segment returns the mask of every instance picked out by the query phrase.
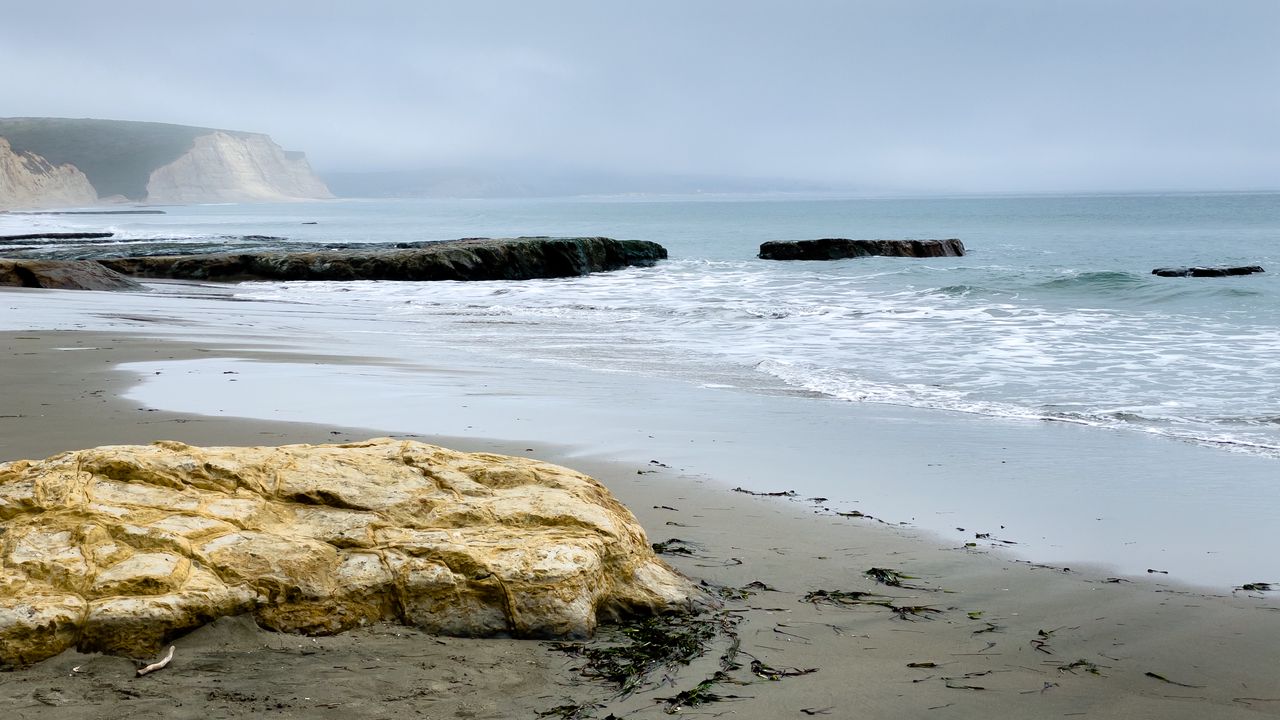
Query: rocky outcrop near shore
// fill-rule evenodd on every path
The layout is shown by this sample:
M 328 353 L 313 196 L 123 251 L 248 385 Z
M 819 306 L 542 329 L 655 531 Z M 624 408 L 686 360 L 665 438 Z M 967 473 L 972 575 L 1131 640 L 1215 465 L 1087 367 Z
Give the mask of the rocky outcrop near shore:
M 57 207 L 94 204 L 99 198 L 85 174 L 70 164 L 54 164 L 34 152 L 15 152 L 8 141 L 0 136 L 0 209 L 9 208 Z
M 688 582 L 656 557 L 635 517 L 598 482 L 572 470 L 523 458 L 463 453 L 415 442 L 378 439 L 355 444 L 240 448 L 199 448 L 168 441 L 146 446 L 113 446 L 65 453 L 43 460 L 0 463 L 0 667 L 24 666 L 73 648 L 139 657 L 153 654 L 172 638 L 220 617 L 251 612 L 261 626 L 280 631 L 325 635 L 379 620 L 397 621 L 433 632 L 458 636 L 579 637 L 591 634 L 599 621 L 685 608 L 695 593 Z
M 514 280 L 579 276 L 595 272 L 615 270 L 630 266 L 649 266 L 668 256 L 663 246 L 647 241 L 592 237 L 568 238 L 467 239 L 388 249 L 359 250 L 353 249 L 300 252 L 270 252 L 117 258 L 99 260 L 103 265 L 122 274 L 139 277 L 225 281 L 264 280 L 328 280 L 332 281 L 375 280 L 427 281 L 436 280 Z
M 139 290 L 143 287 L 133 280 L 92 261 L 13 260 L 0 258 L 0 286 L 48 289 L 93 290 L 105 291 L 126 290 Z
M 1153 275 L 1165 277 L 1216 277 L 1239 276 L 1266 272 L 1262 266 L 1253 266 L 1182 267 L 1172 268 L 1157 268 L 1152 270 Z
M 963 243 L 958 239 L 888 240 L 857 240 L 841 238 L 825 238 L 812 240 L 764 242 L 760 247 L 758 257 L 762 259 L 779 260 L 828 260 L 874 256 L 914 257 L 914 258 L 963 256 L 966 252 Z
M 114 236 L 114 232 L 41 232 L 37 233 L 10 234 L 0 235 L 0 243 L 6 243 L 18 241 L 37 240 L 53 240 L 57 241 L 68 240 L 83 240 L 106 239 Z
M 191 149 L 174 161 L 153 171 L 147 183 L 147 201 L 157 203 L 250 202 L 281 201 L 297 199 L 324 199 L 333 197 L 323 182 L 315 175 L 303 154 L 286 152 L 266 135 L 217 131 L 195 138 Z

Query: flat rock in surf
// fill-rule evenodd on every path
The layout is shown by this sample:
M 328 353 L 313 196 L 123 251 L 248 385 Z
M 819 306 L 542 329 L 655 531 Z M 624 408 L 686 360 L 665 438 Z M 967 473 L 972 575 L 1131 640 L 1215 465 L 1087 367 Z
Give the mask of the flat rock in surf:
M 137 290 L 143 288 L 140 284 L 93 261 L 60 261 L 46 260 L 0 259 L 0 286 L 49 289 L 92 290 Z
M 113 237 L 115 233 L 109 232 L 51 232 L 47 233 L 22 234 L 8 235 L 0 235 L 0 242 L 45 239 L 63 240 L 70 239 L 100 239 Z
M 914 257 L 949 257 L 962 256 L 966 253 L 963 243 L 958 239 L 857 240 L 841 238 L 825 238 L 810 240 L 764 242 L 760 247 L 758 257 L 762 259 L 779 260 L 828 260 L 874 256 Z
M 1264 268 L 1260 266 L 1222 266 L 1220 267 L 1197 267 L 1157 268 L 1152 270 L 1153 275 L 1165 277 L 1218 277 L 1246 275 L 1265 272 Z
M 132 210 L 56 210 L 34 211 L 10 211 L 14 215 L 163 215 L 168 213 L 164 210 L 148 209 L 134 209 Z
M 273 251 L 101 259 L 103 265 L 122 274 L 139 277 L 225 281 L 260 280 L 322 280 L 326 281 L 381 280 L 419 281 L 442 280 L 511 280 L 570 277 L 634 266 L 649 266 L 667 257 L 666 249 L 654 242 L 596 237 L 566 238 L 534 237 L 499 239 L 480 238 L 428 243 L 415 243 L 393 248 L 325 250 L 301 252 Z

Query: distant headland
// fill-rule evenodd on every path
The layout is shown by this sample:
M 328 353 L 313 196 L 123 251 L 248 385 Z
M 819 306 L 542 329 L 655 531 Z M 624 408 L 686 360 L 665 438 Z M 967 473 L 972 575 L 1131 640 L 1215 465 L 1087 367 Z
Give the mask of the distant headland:
M 0 118 L 0 209 L 82 206 L 108 202 L 139 202 L 155 204 L 218 202 L 262 202 L 333 197 L 325 183 L 313 172 L 303 153 L 284 150 L 265 134 L 158 123 L 89 119 L 43 118 Z

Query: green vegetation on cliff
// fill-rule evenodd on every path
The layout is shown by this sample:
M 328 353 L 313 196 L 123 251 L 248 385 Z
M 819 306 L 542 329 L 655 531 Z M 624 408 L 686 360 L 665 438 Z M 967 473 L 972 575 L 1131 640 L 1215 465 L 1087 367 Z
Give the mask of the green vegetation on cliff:
M 119 195 L 135 200 L 146 199 L 148 179 L 153 171 L 174 161 L 191 149 L 195 138 L 212 133 L 214 129 L 161 123 L 86 119 L 42 118 L 0 118 L 0 137 L 6 138 L 17 152 L 28 151 L 40 155 L 55 165 L 71 163 L 85 174 L 101 197 Z

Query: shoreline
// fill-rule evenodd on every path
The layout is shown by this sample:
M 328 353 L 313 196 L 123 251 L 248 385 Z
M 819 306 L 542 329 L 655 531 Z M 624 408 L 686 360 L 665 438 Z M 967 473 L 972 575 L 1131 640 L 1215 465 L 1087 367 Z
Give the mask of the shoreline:
M 569 438 L 576 454 L 643 462 L 654 459 L 755 491 L 796 490 L 804 495 L 832 498 L 836 508 L 914 524 L 955 542 L 1008 540 L 1024 558 L 1055 565 L 1109 564 L 1108 573 L 1140 577 L 1162 570 L 1183 582 L 1220 590 L 1280 578 L 1280 557 L 1263 550 L 1280 542 L 1280 487 L 1274 483 L 1276 460 L 1196 445 L 1138 432 L 1120 432 L 1069 423 L 997 418 L 931 409 L 815 398 L 774 388 L 749 369 L 738 369 L 710 384 L 674 373 L 578 365 L 534 352 L 517 359 L 492 344 L 503 325 L 457 321 L 416 323 L 412 306 L 389 314 L 339 287 L 325 302 L 295 296 L 287 283 L 262 296 L 228 286 L 148 282 L 151 292 L 116 294 L 0 290 L 9 318 L 0 329 L 102 330 L 223 348 L 182 358 L 148 355 L 132 368 L 144 381 L 127 392 L 131 401 L 174 411 L 301 422 L 331 422 L 422 435 L 559 445 Z M 491 288 L 467 285 L 482 304 Z M 644 353 L 644 343 L 632 342 L 630 354 Z M 537 321 L 517 328 L 537 333 Z
M 797 716 L 806 709 L 836 716 L 856 705 L 875 717 L 1022 717 L 1083 713 L 1103 717 L 1244 717 L 1280 713 L 1280 680 L 1273 676 L 1271 638 L 1280 637 L 1280 597 L 1210 594 L 1162 582 L 1108 582 L 1106 575 L 1013 561 L 996 552 L 951 545 L 924 531 L 817 512 L 812 504 L 734 493 L 710 478 L 648 463 L 611 461 L 563 446 L 466 438 L 422 438 L 459 449 L 530 456 L 579 469 L 600 479 L 637 515 L 653 543 L 679 537 L 695 549 L 692 556 L 663 556 L 689 576 L 736 589 L 757 581 L 773 588 L 727 606 L 738 616 L 742 649 L 776 668 L 817 668 L 815 673 L 717 690 L 745 698 L 699 709 L 762 718 Z M 131 663 L 115 658 L 61 656 L 24 671 L 0 674 L 0 693 L 22 717 L 93 718 L 106 707 L 139 708 L 172 717 L 220 717 L 268 709 L 272 698 L 300 717 L 409 716 L 426 701 L 433 712 L 475 717 L 527 716 L 555 706 L 563 699 L 605 703 L 608 711 L 635 717 L 664 716 L 654 698 L 674 695 L 674 688 L 651 688 L 625 700 L 608 700 L 608 692 L 574 676 L 571 660 L 530 641 L 429 638 L 406 628 L 382 626 L 328 639 L 279 636 L 227 619 L 179 640 L 175 664 L 148 684 L 130 681 Z M 44 457 L 60 450 L 167 439 L 206 445 L 274 444 L 358 440 L 384 433 L 332 426 L 201 416 L 144 408 L 125 399 L 138 376 L 117 367 L 126 362 L 216 357 L 233 349 L 104 333 L 25 331 L 0 334 L 8 383 L 0 420 L 0 461 Z M 879 608 L 838 608 L 802 602 L 807 592 L 870 590 L 940 610 L 929 618 L 901 619 Z M 890 568 L 914 577 L 912 590 L 880 586 L 862 573 L 873 567 Z M 359 672 L 333 671 L 373 657 L 400 692 Z M 263 357 L 315 361 L 313 356 L 266 351 Z M 676 674 L 679 690 L 695 682 L 694 669 Z M 426 693 L 410 703 L 402 690 L 419 687 Z M 68 670 L 76 665 L 93 668 L 89 678 Z M 256 351 L 234 348 L 234 357 L 252 356 Z M 267 665 L 288 668 L 270 675 Z
M 831 508 L 914 526 L 957 544 L 968 541 L 1009 550 L 1031 561 L 1060 566 L 1108 566 L 1107 574 L 1134 577 L 1164 575 L 1203 589 L 1223 590 L 1280 575 L 1280 563 L 1258 550 L 1275 540 L 1269 520 L 1277 500 L 1270 482 L 1273 459 L 1238 455 L 1158 437 L 1126 434 L 1073 424 L 998 419 L 947 412 L 698 387 L 630 375 L 621 380 L 549 366 L 521 369 L 482 361 L 464 370 L 462 358 L 449 355 L 428 368 L 378 363 L 299 364 L 280 358 L 214 358 L 128 365 L 143 381 L 128 393 L 131 400 L 170 410 L 306 422 L 319 417 L 409 434 L 560 445 L 563 438 L 575 438 L 567 457 L 594 457 L 643 463 L 654 457 L 698 475 L 757 492 L 798 491 L 800 495 L 827 497 Z M 1217 491 L 1205 494 L 1200 488 L 1207 479 Z M 308 387 L 325 387 L 323 395 L 308 395 Z

